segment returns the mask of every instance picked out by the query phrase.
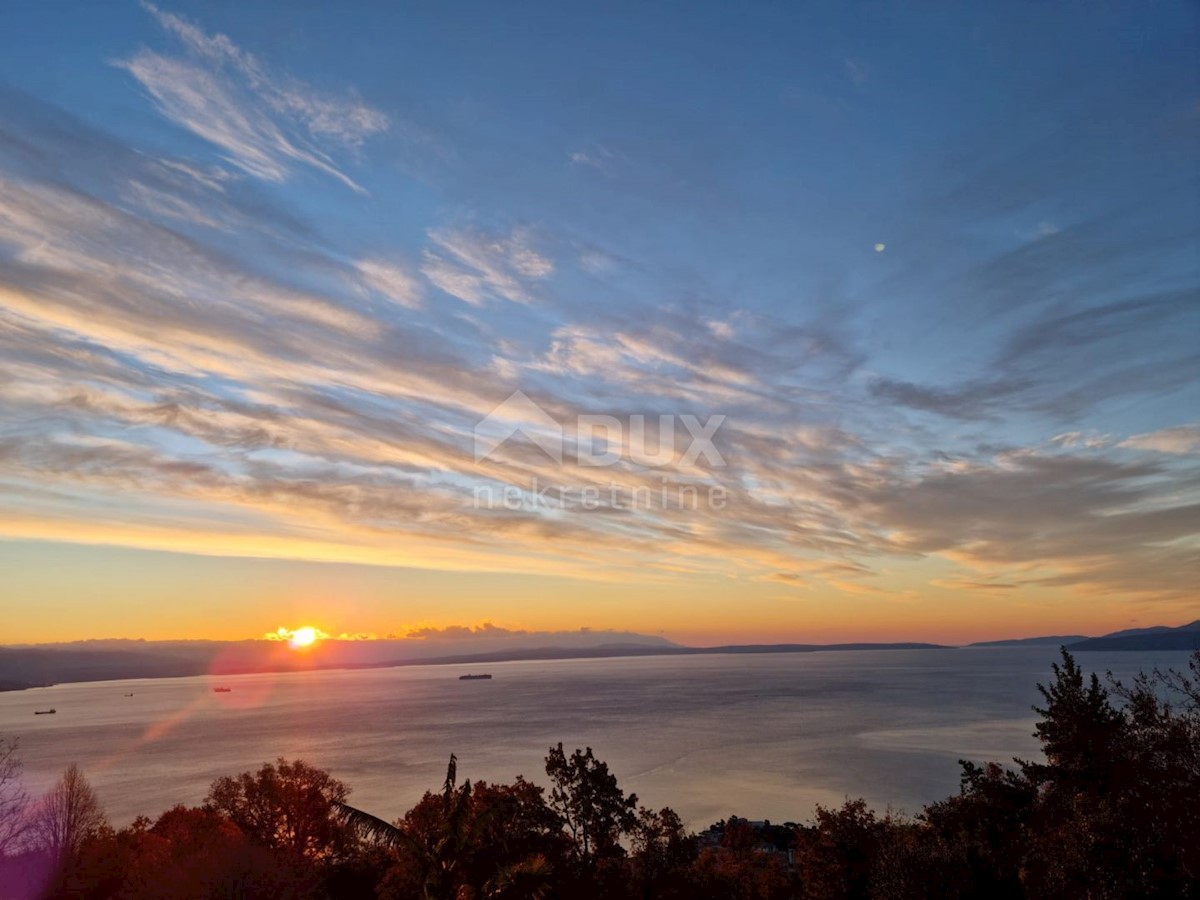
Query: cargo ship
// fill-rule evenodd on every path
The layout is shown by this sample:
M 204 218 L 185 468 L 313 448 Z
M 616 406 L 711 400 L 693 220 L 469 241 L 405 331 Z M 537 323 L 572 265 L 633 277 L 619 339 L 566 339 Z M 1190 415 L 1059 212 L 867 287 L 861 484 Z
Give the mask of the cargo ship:
M 459 676 L 459 680 L 491 680 L 493 676 L 490 674 L 467 674 Z

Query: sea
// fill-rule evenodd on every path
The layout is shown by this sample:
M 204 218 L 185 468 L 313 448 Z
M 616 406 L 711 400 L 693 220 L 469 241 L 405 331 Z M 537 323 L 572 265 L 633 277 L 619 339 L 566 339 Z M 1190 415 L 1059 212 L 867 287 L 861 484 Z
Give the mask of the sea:
M 676 656 L 513 662 L 468 666 L 433 665 L 380 669 L 78 683 L 0 694 L 0 738 L 17 737 L 29 790 L 44 791 L 70 762 L 82 767 L 116 826 L 179 804 L 199 804 L 215 778 L 257 768 L 274 758 L 301 759 L 328 770 L 351 787 L 350 803 L 388 820 L 399 816 L 443 782 L 449 756 L 456 753 L 460 778 L 507 783 L 518 775 L 545 784 L 544 759 L 549 747 L 590 748 L 645 806 L 671 806 L 696 831 L 730 815 L 775 822 L 808 822 L 818 804 L 829 806 L 860 796 L 874 807 L 916 814 L 925 804 L 958 792 L 960 759 L 1007 762 L 1040 756 L 1034 732 L 1037 682 L 1048 682 L 1058 650 L 1052 647 L 1023 647 Z M 1083 668 L 1128 679 L 1139 669 L 1187 666 L 1184 652 L 1079 653 Z M 484 672 L 493 679 L 461 681 L 459 675 Z

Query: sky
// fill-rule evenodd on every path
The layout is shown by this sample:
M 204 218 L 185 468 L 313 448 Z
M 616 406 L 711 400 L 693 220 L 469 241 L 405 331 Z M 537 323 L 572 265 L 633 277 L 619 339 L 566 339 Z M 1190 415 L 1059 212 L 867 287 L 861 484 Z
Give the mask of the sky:
M 307 623 L 333 634 L 408 634 L 420 628 L 628 629 L 682 641 L 967 640 L 1180 623 L 1200 616 L 1200 7 L 1188 2 L 683 4 L 180 2 L 5 4 L 0 13 L 0 644 L 110 637 L 241 639 Z

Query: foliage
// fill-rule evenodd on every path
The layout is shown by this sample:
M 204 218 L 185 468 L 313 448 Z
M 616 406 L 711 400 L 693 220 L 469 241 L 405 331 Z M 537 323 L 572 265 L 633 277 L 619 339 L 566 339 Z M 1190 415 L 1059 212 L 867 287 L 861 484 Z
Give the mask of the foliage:
M 693 880 L 689 871 L 697 853 L 697 839 L 687 832 L 678 814 L 668 806 L 656 811 L 642 807 L 639 811 L 637 823 L 632 834 L 632 876 L 641 887 L 643 895 L 663 898 L 684 897 L 690 894 Z
M 779 900 L 795 897 L 794 880 L 783 859 L 777 854 L 766 852 L 759 832 L 744 819 L 732 818 L 721 827 L 719 845 L 705 849 L 695 863 L 696 897 L 722 897 L 731 900 Z
M 619 841 L 622 835 L 632 833 L 637 823 L 637 795 L 625 795 L 605 763 L 595 758 L 591 747 L 576 751 L 568 758 L 560 743 L 549 751 L 545 768 L 553 786 L 550 793 L 550 806 L 562 819 L 574 843 L 577 855 L 585 859 L 625 855 Z
M 48 794 L 38 806 L 32 825 L 35 845 L 54 859 L 63 860 L 77 854 L 88 841 L 98 836 L 109 825 L 95 792 L 76 764 L 71 764 Z
M 848 801 L 838 810 L 817 806 L 814 825 L 798 830 L 796 854 L 797 867 L 804 873 L 805 896 L 821 897 L 869 898 L 876 873 L 876 864 L 883 846 L 892 834 L 896 824 L 890 817 L 878 818 L 862 799 Z
M 463 895 L 500 898 L 540 896 L 546 891 L 553 868 L 548 859 L 562 857 L 567 846 L 556 817 L 545 805 L 542 788 L 519 777 L 513 785 L 457 783 L 457 760 L 452 754 L 441 794 L 426 793 L 420 802 L 394 825 L 342 803 L 339 807 L 340 816 L 365 837 L 378 842 L 394 852 L 394 860 L 380 888 L 380 897 L 454 898 Z
M 205 801 L 206 808 L 224 815 L 253 840 L 267 847 L 310 860 L 336 859 L 346 855 L 354 846 L 354 831 L 334 814 L 337 804 L 343 803 L 350 792 L 344 784 L 324 771 L 299 760 L 290 762 L 280 757 L 274 764 L 267 763 L 255 773 L 245 772 L 235 777 L 223 777 L 214 782 Z
M 18 753 L 18 742 L 16 738 L 0 739 L 0 857 L 14 853 L 22 846 L 31 824 L 28 813 L 29 798 L 20 781 L 22 766 Z

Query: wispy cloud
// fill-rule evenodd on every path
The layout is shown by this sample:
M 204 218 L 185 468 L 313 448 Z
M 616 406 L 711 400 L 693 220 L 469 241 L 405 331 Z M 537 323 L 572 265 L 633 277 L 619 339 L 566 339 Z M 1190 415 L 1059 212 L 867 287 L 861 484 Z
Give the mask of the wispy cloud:
M 615 177 L 617 165 L 620 161 L 620 156 L 602 145 L 589 150 L 578 150 L 568 153 L 568 161 L 574 166 L 591 168 L 608 177 Z
M 388 127 L 388 119 L 353 95 L 331 96 L 274 71 L 226 38 L 151 7 L 154 17 L 183 48 L 177 56 L 144 49 L 123 62 L 168 117 L 220 149 L 227 163 L 141 154 L 75 122 L 38 128 L 26 103 L 0 119 L 0 535 L 211 553 L 645 581 L 711 576 L 875 599 L 890 591 L 888 565 L 918 564 L 932 589 L 996 596 L 1022 591 L 1078 591 L 1181 603 L 1196 561 L 1197 427 L 1157 413 L 1134 434 L 1101 418 L 1073 421 L 1107 397 L 1154 397 L 1193 378 L 1195 292 L 1176 284 L 1095 292 L 1155 258 L 1145 246 L 1116 261 L 1104 223 L 1044 235 L 1037 250 L 1002 248 L 916 287 L 981 298 L 993 327 L 986 349 L 964 347 L 953 378 L 936 361 L 885 370 L 905 336 L 849 302 L 823 305 L 820 290 L 799 284 L 760 302 L 753 261 L 725 286 L 678 267 L 673 253 L 596 243 L 540 220 L 436 210 L 434 221 L 533 222 L 521 227 L 416 223 L 417 246 L 330 236 L 263 186 L 309 168 L 353 184 L 343 163 Z M 659 413 L 729 414 L 720 436 L 725 469 L 560 468 L 533 445 L 511 442 L 497 459 L 474 460 L 472 426 L 518 388 L 565 423 L 585 411 L 656 418 Z M 477 485 L 526 490 L 532 481 L 658 490 L 664 484 L 723 488 L 729 499 L 722 509 L 677 510 L 657 501 L 635 511 L 608 500 L 596 511 L 565 501 L 548 510 L 475 508 Z M 721 268 L 762 249 L 721 234 Z M 595 147 L 568 164 L 594 167 Z
M 431 283 L 446 293 L 473 305 L 481 305 L 491 299 L 500 299 L 527 304 L 533 300 L 532 285 L 554 274 L 555 266 L 551 259 L 535 248 L 533 234 L 527 229 L 517 228 L 505 235 L 470 227 L 429 230 L 429 237 L 433 246 L 426 250 L 421 270 Z
M 1132 436 L 1121 442 L 1118 446 L 1145 450 L 1149 450 L 1166 454 L 1186 455 L 1200 453 L 1200 424 L 1190 424 L 1162 429 L 1156 431 Z
M 949 418 L 965 420 L 985 419 L 995 414 L 995 404 L 1021 391 L 1025 386 L 1018 382 L 998 380 L 979 381 L 948 387 L 928 386 L 887 378 L 877 378 L 872 380 L 870 387 L 872 394 L 878 398 L 914 409 L 937 414 Z
M 413 309 L 421 307 L 422 293 L 420 281 L 405 267 L 395 262 L 378 259 L 362 259 L 354 264 L 364 286 L 378 293 L 401 306 Z
M 1066 448 L 1100 449 L 1109 446 L 1112 442 L 1111 436 L 1087 432 L 1067 432 L 1054 436 L 1050 443 Z
M 405 636 L 411 639 L 447 640 L 460 640 L 476 638 L 515 637 L 527 636 L 530 632 L 520 629 L 515 630 L 495 625 L 489 621 L 476 626 L 463 626 L 459 625 L 439 627 L 433 626 L 424 626 L 411 629 Z
M 220 149 L 228 161 L 252 176 L 276 182 L 286 181 L 297 165 L 308 166 L 333 177 L 360 193 L 364 189 L 340 168 L 321 145 L 356 149 L 368 138 L 388 130 L 388 116 L 349 93 L 339 97 L 320 92 L 298 80 L 272 73 L 256 56 L 240 48 L 224 34 L 210 35 L 186 19 L 148 4 L 146 8 L 159 24 L 183 44 L 185 56 L 173 57 L 145 49 L 116 64 L 128 71 L 150 93 L 162 114 Z

